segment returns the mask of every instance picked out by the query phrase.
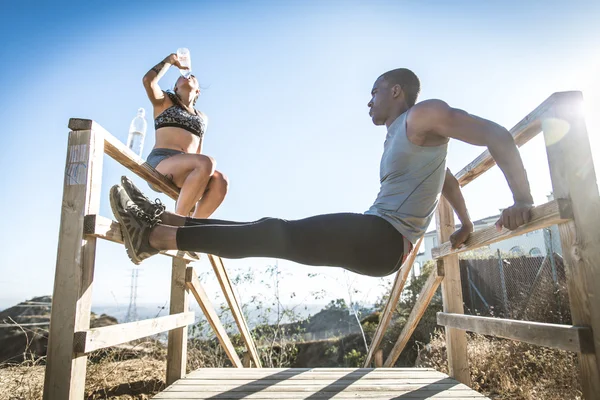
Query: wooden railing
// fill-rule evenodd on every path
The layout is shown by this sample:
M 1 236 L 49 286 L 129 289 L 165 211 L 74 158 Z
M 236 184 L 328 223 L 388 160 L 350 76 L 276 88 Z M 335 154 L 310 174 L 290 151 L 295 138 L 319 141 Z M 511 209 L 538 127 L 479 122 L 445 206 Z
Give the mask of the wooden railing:
M 565 350 L 577 352 L 583 393 L 586 399 L 596 399 L 600 391 L 600 359 L 595 349 L 600 349 L 600 219 L 600 202 L 588 136 L 582 110 L 583 99 L 581 92 L 561 92 L 552 95 L 510 131 L 517 146 L 522 145 L 543 131 L 555 200 L 535 207 L 532 211 L 530 222 L 513 231 L 493 227 L 474 232 L 461 249 L 452 250 L 448 239 L 455 228 L 453 211 L 445 199 L 441 198 L 436 214 L 437 230 L 440 246 L 431 251 L 438 264 L 429 277 L 393 349 L 384 363 L 380 347 L 382 338 L 387 328 L 414 259 L 409 259 L 399 272 L 377 329 L 364 365 L 368 366 L 374 361 L 376 366 L 393 366 L 429 304 L 438 287 L 442 286 L 443 310 L 437 317 L 438 324 L 445 326 L 449 375 L 463 383 L 470 384 L 465 332 L 470 331 Z M 464 315 L 458 253 L 471 250 L 558 223 L 566 270 L 573 325 L 561 325 Z M 487 150 L 456 175 L 461 186 L 467 185 L 496 164 Z
M 261 366 L 259 356 L 233 288 L 222 261 L 219 257 L 208 255 L 247 349 L 242 363 L 210 300 L 206 294 L 193 268 L 187 264 L 195 260 L 182 252 L 164 250 L 162 254 L 172 257 L 172 272 L 169 316 L 110 326 L 90 329 L 91 295 L 93 285 L 97 238 L 123 244 L 122 232 L 118 223 L 99 214 L 99 210 L 104 153 L 175 200 L 179 191 L 175 186 L 99 125 L 91 120 L 71 119 L 64 179 L 63 194 L 58 250 L 51 314 L 44 388 L 44 400 L 82 399 L 84 395 L 87 354 L 93 351 L 168 331 L 166 383 L 170 384 L 185 376 L 187 359 L 187 327 L 194 322 L 194 313 L 189 311 L 189 291 L 194 296 L 234 367 Z

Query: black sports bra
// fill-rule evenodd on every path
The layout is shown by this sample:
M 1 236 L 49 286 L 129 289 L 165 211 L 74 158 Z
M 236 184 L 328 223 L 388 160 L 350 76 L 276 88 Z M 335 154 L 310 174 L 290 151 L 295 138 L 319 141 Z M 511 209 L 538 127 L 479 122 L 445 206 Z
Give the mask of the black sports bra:
M 163 127 L 178 127 L 184 129 L 201 138 L 203 137 L 206 129 L 206 120 L 200 115 L 193 115 L 179 105 L 179 100 L 174 93 L 165 92 L 174 104 L 174 105 L 168 108 L 159 115 L 155 120 L 155 128 L 156 130 Z

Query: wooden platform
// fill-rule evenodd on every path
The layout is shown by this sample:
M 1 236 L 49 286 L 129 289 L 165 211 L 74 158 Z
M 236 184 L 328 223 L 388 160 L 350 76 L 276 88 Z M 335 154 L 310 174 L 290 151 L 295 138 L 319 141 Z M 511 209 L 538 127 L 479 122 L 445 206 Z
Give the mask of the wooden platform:
M 481 394 L 437 371 L 425 368 L 312 368 L 277 369 L 265 368 L 260 369 L 212 368 L 202 368 L 191 373 L 176 382 L 157 395 L 153 399 L 255 399 L 309 399 L 314 400 L 341 399 L 488 399 Z

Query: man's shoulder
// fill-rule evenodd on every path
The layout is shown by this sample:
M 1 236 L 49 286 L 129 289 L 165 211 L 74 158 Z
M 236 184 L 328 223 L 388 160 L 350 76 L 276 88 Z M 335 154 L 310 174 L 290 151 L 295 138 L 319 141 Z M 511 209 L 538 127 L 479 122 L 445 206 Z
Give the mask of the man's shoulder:
M 448 104 L 444 101 L 439 99 L 428 99 L 415 104 L 410 110 L 410 114 L 415 114 L 413 113 L 419 114 L 430 115 L 433 113 L 445 112 L 450 108 Z

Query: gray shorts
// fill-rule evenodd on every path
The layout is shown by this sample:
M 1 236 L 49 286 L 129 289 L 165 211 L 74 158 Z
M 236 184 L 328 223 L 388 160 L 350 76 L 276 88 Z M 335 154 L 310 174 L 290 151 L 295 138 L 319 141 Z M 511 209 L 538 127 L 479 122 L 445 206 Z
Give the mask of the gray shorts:
M 170 157 L 181 154 L 188 154 L 181 151 L 171 149 L 161 148 L 154 148 L 148 156 L 146 162 L 155 169 L 160 162 Z M 161 191 L 156 188 L 149 183 L 148 182 L 148 186 L 153 190 L 161 194 Z
M 162 148 L 154 148 L 148 156 L 146 162 L 154 168 L 156 168 L 160 162 L 172 156 L 182 154 L 186 154 L 185 152 L 177 150 Z

